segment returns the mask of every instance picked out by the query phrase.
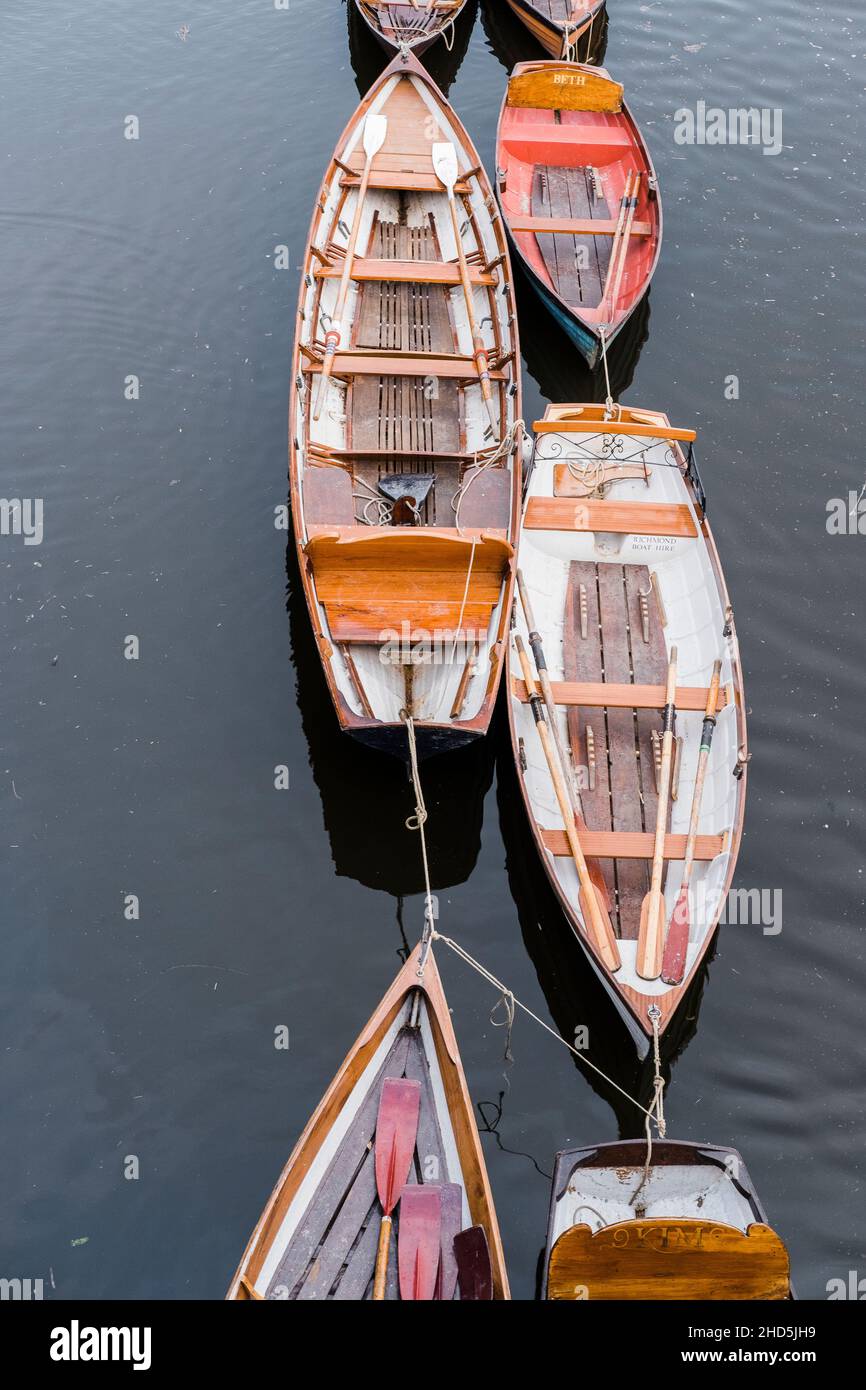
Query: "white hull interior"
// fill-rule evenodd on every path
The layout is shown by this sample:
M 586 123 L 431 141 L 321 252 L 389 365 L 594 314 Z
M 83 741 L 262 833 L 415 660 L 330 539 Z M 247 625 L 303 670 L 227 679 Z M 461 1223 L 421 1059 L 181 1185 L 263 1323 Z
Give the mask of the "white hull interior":
M 677 686 L 709 687 L 714 661 L 721 659 L 721 684 L 732 696 L 738 659 L 735 634 L 726 638 L 724 603 L 707 545 L 701 535 L 691 496 L 667 439 L 628 440 L 630 456 L 638 447 L 649 470 L 649 484 L 642 478 L 616 480 L 607 495 L 617 503 L 687 504 L 698 532 L 693 538 L 533 529 L 522 530 L 519 561 L 543 641 L 551 682 L 564 681 L 564 627 L 570 567 L 575 560 L 622 566 L 646 566 L 658 587 L 667 619 L 664 635 L 666 649 L 678 648 Z M 731 774 L 738 757 L 737 711 L 731 697 L 718 715 L 706 776 L 698 833 L 717 835 L 733 830 L 737 817 L 740 782 Z M 516 699 L 510 687 L 511 713 L 526 762 L 523 782 L 538 827 L 562 830 L 563 822 L 529 704 Z M 691 930 L 686 967 L 686 979 L 717 923 L 728 884 L 731 857 L 727 845 L 712 860 L 695 863 L 691 886 Z M 687 834 L 703 721 L 703 710 L 677 710 L 676 732 L 682 739 L 679 793 L 671 808 L 670 834 Z M 539 434 L 527 499 L 554 497 L 554 468 L 568 459 L 571 446 L 568 434 Z M 618 940 L 622 963 L 613 980 L 613 996 L 623 984 L 653 998 L 665 995 L 671 986 L 639 976 L 636 967 L 637 939 Z M 573 859 L 544 850 L 546 867 L 582 931 L 578 876 Z M 665 916 L 668 921 L 682 882 L 683 860 L 668 860 L 664 880 Z M 602 435 L 580 436 L 581 457 L 593 451 L 601 464 L 605 448 Z M 557 706 L 557 720 L 562 746 L 569 748 L 566 708 Z M 528 631 L 520 603 L 515 604 L 516 628 L 528 646 Z M 520 675 L 513 651 L 510 655 L 511 680 Z

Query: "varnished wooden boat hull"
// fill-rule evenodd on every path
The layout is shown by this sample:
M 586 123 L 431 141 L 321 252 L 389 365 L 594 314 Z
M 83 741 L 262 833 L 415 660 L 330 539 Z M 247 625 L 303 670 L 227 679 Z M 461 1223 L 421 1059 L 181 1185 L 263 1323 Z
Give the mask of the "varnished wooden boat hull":
M 468 0 L 464 0 L 449 13 L 448 20 L 433 29 L 428 33 L 419 32 L 416 37 L 406 37 L 403 41 L 415 56 L 419 57 L 440 39 L 451 33 L 451 26 L 458 21 L 465 10 Z M 400 51 L 400 40 L 384 30 L 377 21 L 373 12 L 377 7 L 362 0 L 354 0 L 355 6 L 370 32 L 383 50 L 392 56 Z M 409 17 L 417 21 L 420 17 L 418 11 L 413 11 L 411 4 L 407 3 L 403 8 L 408 12 L 412 11 Z M 393 6 L 394 10 L 401 6 Z
M 428 954 L 423 980 L 418 977 L 420 946 L 407 961 L 352 1048 L 297 1143 L 253 1233 L 230 1286 L 227 1299 L 365 1300 L 370 1299 L 380 1216 L 373 1171 L 375 1122 L 383 1075 L 407 1075 L 422 1082 L 421 1122 L 410 1182 L 458 1182 L 464 1190 L 464 1224 L 484 1227 L 491 1255 L 495 1299 L 510 1298 L 499 1230 L 472 1106 L 444 993 L 432 953 Z M 396 1258 L 391 1256 L 386 1299 L 398 1299 Z M 418 1000 L 418 1027 L 410 1026 L 416 996 Z M 397 1207 L 394 1237 L 400 1225 Z
M 662 213 L 655 172 L 647 146 L 626 104 L 616 114 L 601 108 L 555 110 L 510 103 L 518 81 L 555 84 L 549 90 L 567 91 L 566 81 L 604 84 L 622 94 L 603 69 L 581 64 L 523 63 L 516 66 L 501 108 L 497 137 L 498 196 L 511 244 L 539 298 L 593 369 L 600 360 L 602 326 L 608 349 L 622 331 L 646 295 L 659 258 L 662 236 Z M 630 234 L 616 293 L 608 279 L 616 224 L 628 174 L 642 177 L 632 224 L 640 233 Z M 598 235 L 542 232 L 543 219 L 564 219 L 607 227 Z
M 312 220 L 300 296 L 290 408 L 289 478 L 301 578 L 326 678 L 341 728 L 369 745 L 407 756 L 403 710 L 412 713 L 420 757 L 459 747 L 487 732 L 502 668 L 512 586 L 520 491 L 520 373 L 515 310 L 507 242 L 488 181 L 468 135 L 429 75 L 410 53 L 395 59 L 366 95 L 339 142 Z M 359 142 L 368 114 L 385 115 L 388 135 L 376 154 L 353 264 L 353 286 L 323 410 L 315 416 L 325 333 L 335 311 L 342 250 L 354 221 L 363 157 Z M 497 433 L 483 408 L 447 199 L 431 163 L 431 146 L 439 141 L 456 145 L 461 172 L 456 189 L 474 310 L 488 356 Z M 434 479 L 414 526 L 381 507 L 381 488 L 396 476 Z
M 567 58 L 569 44 L 581 52 L 589 43 L 604 21 L 605 0 L 587 0 L 584 17 L 566 34 L 564 23 L 552 19 L 530 0 L 506 0 L 508 6 L 546 52 L 556 59 Z
M 644 1141 L 619 1142 L 560 1152 L 555 1161 L 544 1265 L 542 1297 L 555 1300 L 779 1300 L 792 1297 L 788 1253 L 769 1224 L 741 1156 L 736 1150 L 701 1144 L 657 1140 L 653 1143 L 650 1172 L 643 1182 L 648 1147 Z
M 606 881 L 623 966 L 612 975 L 584 929 L 576 874 L 514 655 L 509 655 L 508 702 L 512 738 L 524 802 L 541 862 L 570 924 L 641 1051 L 652 1037 L 651 1006 L 658 1008 L 660 1035 L 670 1025 L 709 948 L 734 874 L 744 818 L 748 751 L 744 692 L 736 630 L 714 540 L 691 477 L 683 476 L 685 457 L 667 419 L 661 413 L 622 408 L 621 434 L 615 421 L 602 426 L 603 406 L 549 406 L 536 438 L 521 531 L 520 562 L 543 641 L 555 697 L 562 745 L 570 750 L 589 829 L 580 836 L 586 856 L 597 857 Z M 657 803 L 653 769 L 652 731 L 659 728 L 663 678 L 671 645 L 679 651 L 677 733 L 683 740 L 678 782 L 666 839 L 665 924 L 678 895 L 706 692 L 714 659 L 721 658 L 724 703 L 718 714 L 700 820 L 692 892 L 692 933 L 683 980 L 675 986 L 643 979 L 635 972 L 640 905 L 647 890 Z M 604 502 L 552 495 L 557 487 L 570 487 L 568 457 L 577 457 L 582 468 L 588 451 L 594 469 L 601 451 L 608 460 L 646 457 L 652 488 L 641 479 L 611 480 Z M 648 642 L 644 642 L 640 591 L 645 591 Z M 518 602 L 515 625 L 526 641 L 527 628 Z M 569 434 L 568 415 L 583 429 Z M 595 754 L 594 772 L 590 757 L 590 730 Z

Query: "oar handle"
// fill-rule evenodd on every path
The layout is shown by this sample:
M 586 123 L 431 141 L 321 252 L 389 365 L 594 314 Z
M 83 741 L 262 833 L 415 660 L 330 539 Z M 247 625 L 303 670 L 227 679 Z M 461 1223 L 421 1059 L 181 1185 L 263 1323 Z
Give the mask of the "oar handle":
M 494 410 L 487 352 L 476 322 L 472 298 L 472 291 L 466 259 L 461 236 L 454 187 L 450 182 L 446 187 L 460 275 L 470 332 L 472 338 L 474 358 L 480 386 L 492 429 L 496 433 L 498 424 Z
M 389 1252 L 392 1219 L 390 1215 L 383 1215 L 381 1222 L 375 1268 L 373 1294 L 373 1301 L 384 1301 Z
M 681 983 L 685 972 L 690 930 L 689 887 L 692 873 L 706 771 L 715 726 L 720 682 L 721 661 L 717 660 L 714 664 L 706 705 L 692 803 L 689 828 L 680 891 L 668 927 L 661 968 L 661 977 L 665 983 L 672 986 Z
M 670 652 L 662 726 L 663 738 L 651 887 L 652 892 L 660 891 L 664 860 L 664 847 L 670 787 L 670 770 L 676 714 L 675 704 L 677 669 L 677 648 L 672 647 Z
M 533 678 L 527 653 L 521 637 L 516 635 L 515 642 L 539 739 L 542 745 L 563 823 L 567 840 L 575 865 L 581 890 L 581 903 L 587 927 L 606 966 L 612 973 L 620 968 L 621 961 L 612 926 L 606 913 L 602 910 L 575 827 L 574 812 L 558 762 L 544 710 L 544 703 Z
M 338 289 L 336 304 L 330 327 L 326 334 L 324 360 L 312 418 L 317 421 L 321 415 L 335 356 L 342 337 L 341 319 L 345 308 L 357 240 L 372 168 L 373 154 L 367 154 L 358 192 L 358 198 Z
M 694 859 L 695 845 L 699 824 L 703 790 L 707 765 L 715 728 L 720 684 L 721 661 L 717 660 L 714 664 L 702 728 L 698 765 L 693 795 L 683 874 L 683 883 L 687 886 L 690 880 Z

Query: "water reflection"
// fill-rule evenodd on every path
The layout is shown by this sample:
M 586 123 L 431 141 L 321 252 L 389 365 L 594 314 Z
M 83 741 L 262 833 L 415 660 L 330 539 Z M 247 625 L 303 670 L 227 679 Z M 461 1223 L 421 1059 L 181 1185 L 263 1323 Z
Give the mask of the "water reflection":
M 541 302 L 519 260 L 512 256 L 519 321 L 520 344 L 526 367 L 536 382 L 543 397 L 553 402 L 604 402 L 607 390 L 603 363 L 592 370 Z M 619 401 L 631 385 L 643 347 L 649 337 L 650 297 L 649 292 L 637 307 L 608 352 L 608 369 L 612 399 Z
M 294 540 L 286 546 L 287 602 L 290 647 L 296 671 L 298 701 L 314 779 L 319 791 L 336 873 L 399 899 L 405 896 L 425 891 L 417 833 L 406 828 L 406 819 L 414 813 L 414 794 L 405 763 L 370 749 L 340 731 L 323 673 L 300 580 Z M 464 748 L 424 761 L 423 787 L 428 816 L 426 830 L 432 886 L 438 891 L 466 881 L 475 867 L 480 845 L 484 798 L 493 779 L 494 749 L 491 740 L 481 737 Z

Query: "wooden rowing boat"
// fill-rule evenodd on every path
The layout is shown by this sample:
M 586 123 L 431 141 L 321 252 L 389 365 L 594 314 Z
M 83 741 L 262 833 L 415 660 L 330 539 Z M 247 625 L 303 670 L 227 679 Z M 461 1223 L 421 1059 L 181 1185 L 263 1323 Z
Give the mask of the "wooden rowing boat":
M 653 1142 L 649 1172 L 644 1182 L 647 1142 L 630 1140 L 559 1152 L 555 1161 L 543 1279 L 543 1298 L 551 1300 L 782 1300 L 792 1296 L 788 1253 L 780 1237 L 771 1228 L 742 1158 L 736 1150 L 695 1143 L 660 1141 Z
M 586 52 L 603 26 L 605 15 L 605 0 L 505 0 L 509 7 L 542 47 L 554 58 L 568 60 Z
M 390 0 L 355 0 L 356 8 L 379 43 L 390 53 L 398 52 L 402 46 L 418 55 L 426 51 L 438 38 L 443 37 L 448 41 L 453 34 L 453 25 L 467 4 L 467 0 L 406 0 L 402 3 L 394 3 Z
M 331 696 L 342 728 L 371 745 L 404 752 L 403 710 L 413 715 L 421 756 L 468 742 L 485 732 L 494 706 L 507 635 L 520 490 L 520 360 L 507 244 L 487 177 L 468 135 L 434 82 L 410 53 L 396 58 L 363 100 L 339 142 L 314 213 L 305 259 L 297 326 L 290 414 L 290 490 L 302 580 Z M 455 149 L 458 168 L 453 205 L 433 165 L 434 150 Z M 386 126 L 384 142 L 370 158 L 363 149 L 372 118 Z
M 417 1137 L 409 1184 L 458 1183 L 462 1190 L 462 1227 L 483 1227 L 490 1255 L 494 1299 L 510 1298 L 499 1231 L 473 1111 L 445 996 L 432 952 L 427 955 L 422 978 L 418 975 L 421 946 L 415 949 L 354 1044 L 295 1147 L 251 1237 L 226 1296 L 230 1299 L 366 1300 L 371 1296 L 380 1219 L 375 1170 L 376 1120 L 384 1079 L 409 1078 L 421 1083 L 421 1098 Z M 386 1299 L 398 1298 L 398 1259 L 391 1252 Z M 398 1207 L 391 1236 L 396 1247 L 400 1220 Z
M 606 419 L 603 405 L 551 405 L 537 424 L 520 540 L 520 569 L 549 670 L 558 733 L 576 810 L 586 822 L 577 839 L 601 876 L 621 964 L 611 969 L 586 926 L 576 867 L 518 663 L 510 654 L 508 691 L 512 739 L 525 803 L 539 854 L 560 904 L 639 1046 L 645 1048 L 653 1030 L 653 1005 L 660 1035 L 668 1027 L 709 947 L 733 876 L 743 825 L 748 754 L 744 693 L 736 631 L 692 450 L 694 431 L 674 429 L 662 413 L 617 406 L 618 419 Z M 638 949 L 643 903 L 651 884 L 659 802 L 661 711 L 666 702 L 665 679 L 672 648 L 678 651 L 674 755 L 665 825 L 659 829 L 665 919 L 667 923 L 682 886 L 695 778 L 714 663 L 721 661 L 718 701 L 694 846 L 691 925 L 679 983 L 642 975 Z M 529 641 L 523 605 L 515 603 L 515 633 Z
M 647 291 L 660 254 L 662 217 L 655 173 L 646 145 L 623 99 L 623 88 L 602 68 L 556 62 L 518 64 L 509 80 L 500 116 L 497 139 L 498 197 L 511 238 L 539 296 L 593 368 L 600 357 L 602 333 L 608 347 L 621 331 Z

